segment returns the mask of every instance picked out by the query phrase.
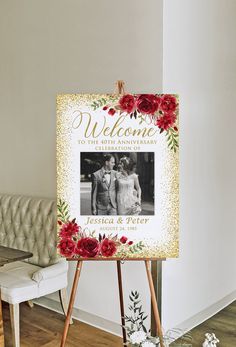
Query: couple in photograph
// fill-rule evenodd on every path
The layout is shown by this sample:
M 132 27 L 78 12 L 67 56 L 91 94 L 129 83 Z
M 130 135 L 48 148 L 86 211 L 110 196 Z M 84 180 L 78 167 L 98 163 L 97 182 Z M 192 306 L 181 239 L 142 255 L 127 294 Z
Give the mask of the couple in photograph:
M 138 215 L 141 211 L 141 191 L 138 176 L 135 172 L 135 163 L 128 157 L 122 157 L 119 162 L 118 167 L 118 171 L 112 170 L 116 164 L 115 157 L 111 154 L 105 154 L 102 168 L 92 174 L 92 182 L 91 207 L 93 215 Z

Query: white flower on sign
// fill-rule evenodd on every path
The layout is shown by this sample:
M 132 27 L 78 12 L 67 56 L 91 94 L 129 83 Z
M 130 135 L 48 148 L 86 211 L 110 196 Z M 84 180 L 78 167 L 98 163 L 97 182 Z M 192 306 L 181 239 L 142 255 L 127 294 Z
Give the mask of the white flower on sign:
M 141 344 L 143 345 L 140 346 L 145 347 L 156 347 L 156 345 L 151 342 L 147 341 Z
M 130 335 L 130 342 L 133 344 L 139 344 L 145 341 L 147 336 L 145 332 L 143 331 L 136 331 Z

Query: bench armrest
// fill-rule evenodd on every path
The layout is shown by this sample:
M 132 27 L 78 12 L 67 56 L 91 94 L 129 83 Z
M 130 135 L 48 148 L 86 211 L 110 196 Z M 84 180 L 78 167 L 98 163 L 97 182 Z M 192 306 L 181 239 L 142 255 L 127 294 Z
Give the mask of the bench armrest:
M 68 262 L 64 259 L 63 259 L 58 262 L 54 264 L 47 267 L 41 269 L 35 272 L 32 276 L 32 280 L 36 281 L 38 283 L 44 280 L 51 278 L 57 277 L 58 275 L 62 275 L 63 273 L 67 273 L 68 269 Z

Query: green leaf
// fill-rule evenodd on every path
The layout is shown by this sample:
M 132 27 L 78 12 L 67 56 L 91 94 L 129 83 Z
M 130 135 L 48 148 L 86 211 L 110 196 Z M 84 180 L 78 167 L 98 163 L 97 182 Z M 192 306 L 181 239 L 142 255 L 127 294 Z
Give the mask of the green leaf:
M 145 326 L 143 324 L 142 327 L 145 333 L 147 333 L 147 330 Z
M 60 199 L 59 198 L 59 203 L 57 204 L 58 212 L 58 218 L 61 222 L 65 223 L 69 221 L 70 216 L 69 215 L 69 208 L 65 201 L 63 201 Z
M 175 153 L 178 147 L 179 147 L 178 142 L 178 134 L 173 128 L 170 128 L 166 131 L 167 141 L 168 146 L 172 151 L 173 149 Z
M 93 109 L 94 111 L 99 108 L 105 106 L 108 102 L 108 100 L 104 98 L 100 98 L 102 99 L 99 99 L 95 101 L 90 105 Z

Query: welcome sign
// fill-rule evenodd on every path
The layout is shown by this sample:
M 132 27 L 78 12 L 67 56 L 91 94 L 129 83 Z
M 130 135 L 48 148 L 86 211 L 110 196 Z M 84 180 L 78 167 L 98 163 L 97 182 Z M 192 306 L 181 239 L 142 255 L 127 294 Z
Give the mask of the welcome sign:
M 60 254 L 68 258 L 112 258 L 161 258 L 178 256 L 179 206 L 178 150 L 179 136 L 178 116 L 179 104 L 178 95 L 162 94 L 125 94 L 121 95 L 109 94 L 100 95 L 88 94 L 66 94 L 57 96 L 57 174 L 58 196 L 58 249 Z

